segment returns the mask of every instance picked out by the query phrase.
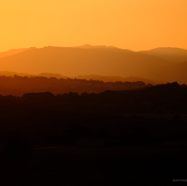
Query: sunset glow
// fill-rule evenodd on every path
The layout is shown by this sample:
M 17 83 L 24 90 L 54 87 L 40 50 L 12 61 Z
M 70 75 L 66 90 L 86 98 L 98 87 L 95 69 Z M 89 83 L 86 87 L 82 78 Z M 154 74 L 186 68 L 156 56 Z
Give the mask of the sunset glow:
M 185 178 L 187 163 L 186 159 L 187 155 L 187 72 L 187 0 L 44 0 L 0 0 L 0 133 L 0 161 L 1 185 L 78 185 L 127 185 L 131 183 L 154 183 L 152 185 L 163 182 L 186 182 L 186 180 L 175 178 Z
M 15 48 L 53 46 L 76 46 L 86 44 L 115 46 L 121 48 L 133 50 L 145 50 L 160 47 L 177 47 L 187 49 L 187 10 L 187 0 L 133 0 L 129 1 L 125 0 L 119 0 L 115 1 L 111 0 L 72 0 L 66 1 L 58 0 L 48 1 L 40 0 L 36 1 L 28 0 L 21 1 L 11 0 L 7 0 L 0 3 L 0 21 L 1 25 L 0 40 L 0 52 Z

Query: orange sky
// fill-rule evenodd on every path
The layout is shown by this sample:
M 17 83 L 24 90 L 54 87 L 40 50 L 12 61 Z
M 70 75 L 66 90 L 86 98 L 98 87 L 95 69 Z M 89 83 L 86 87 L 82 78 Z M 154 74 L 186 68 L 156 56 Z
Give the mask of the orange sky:
M 1 0 L 0 5 L 0 52 L 15 48 L 21 48 L 35 46 L 35 47 L 52 46 L 76 46 L 85 44 L 100 45 L 110 45 L 125 49 L 138 50 L 144 50 L 159 47 L 178 47 L 187 49 L 187 0 L 102 0 L 54 0 L 50 1 L 42 0 Z

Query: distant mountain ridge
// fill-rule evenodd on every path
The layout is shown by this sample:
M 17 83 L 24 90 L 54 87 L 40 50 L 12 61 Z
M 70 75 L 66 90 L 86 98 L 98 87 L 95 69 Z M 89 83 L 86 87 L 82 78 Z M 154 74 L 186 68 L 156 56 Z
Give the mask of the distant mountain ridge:
M 0 59 L 1 71 L 14 71 L 22 73 L 37 74 L 44 72 L 54 73 L 58 73 L 67 76 L 72 76 L 90 74 L 95 74 L 116 76 L 120 76 L 124 77 L 129 76 L 135 76 L 142 77 L 146 71 L 153 70 L 158 67 L 171 64 L 170 62 L 148 55 L 141 53 L 125 50 L 114 48 L 92 48 L 88 49 L 80 48 L 58 47 L 45 47 L 39 49 L 35 48 L 31 48 L 20 53 L 12 56 L 8 56 Z
M 187 83 L 187 76 L 186 72 L 187 68 L 187 62 L 180 63 L 179 61 L 178 63 L 168 60 L 162 59 L 160 50 L 162 51 L 166 51 L 166 49 L 155 49 L 151 50 L 156 54 L 150 54 L 150 51 L 146 52 L 135 52 L 128 50 L 121 49 L 113 47 L 84 45 L 79 47 L 54 47 L 34 48 L 30 48 L 12 55 L 7 56 L 0 58 L 0 71 L 10 71 L 19 73 L 32 74 L 36 75 L 44 72 L 48 73 L 59 74 L 70 77 L 83 76 L 89 74 L 97 74 L 101 76 L 111 76 L 132 77 L 136 77 L 145 79 L 149 79 L 155 82 L 157 81 L 168 82 L 178 81 L 180 83 Z M 168 52 L 170 49 L 167 49 Z M 175 49 L 171 49 L 173 51 Z M 185 53 L 185 49 L 183 52 Z

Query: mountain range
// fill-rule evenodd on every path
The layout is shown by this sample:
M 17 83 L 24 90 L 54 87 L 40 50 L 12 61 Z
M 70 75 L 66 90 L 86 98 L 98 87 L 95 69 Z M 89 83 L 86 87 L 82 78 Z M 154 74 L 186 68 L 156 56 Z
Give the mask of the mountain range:
M 148 79 L 155 82 L 171 82 L 176 81 L 181 84 L 187 84 L 187 50 L 176 48 L 159 48 L 147 51 L 142 51 L 136 52 L 128 50 L 116 48 L 116 47 L 99 46 L 83 45 L 85 46 L 71 47 L 52 47 L 52 46 L 41 48 L 32 48 L 12 50 L 6 52 L 0 53 L 0 71 L 5 71 L 30 74 L 38 74 L 46 72 L 48 73 L 59 74 L 71 77 L 95 74 L 102 76 L 134 77 Z

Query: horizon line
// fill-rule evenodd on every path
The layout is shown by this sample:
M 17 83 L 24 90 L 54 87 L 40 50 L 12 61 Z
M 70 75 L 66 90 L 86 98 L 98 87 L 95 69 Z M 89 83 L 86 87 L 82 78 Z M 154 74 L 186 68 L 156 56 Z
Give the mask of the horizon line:
M 8 52 L 9 51 L 14 50 L 25 49 L 29 49 L 33 48 L 40 49 L 50 47 L 65 48 L 83 48 L 87 46 L 88 47 L 87 50 L 90 46 L 90 48 L 114 48 L 124 50 L 129 50 L 135 52 L 148 51 L 160 48 L 164 48 L 179 49 L 187 50 L 186 48 L 182 48 L 178 47 L 167 46 L 163 47 L 164 46 L 158 47 L 147 49 L 137 50 L 133 50 L 126 48 L 122 48 L 111 45 L 96 45 L 86 44 L 82 44 L 84 45 L 72 46 L 60 46 L 50 45 L 39 47 L 34 46 L 28 47 L 27 47 L 11 48 L 11 49 L 0 51 L 0 53 Z

